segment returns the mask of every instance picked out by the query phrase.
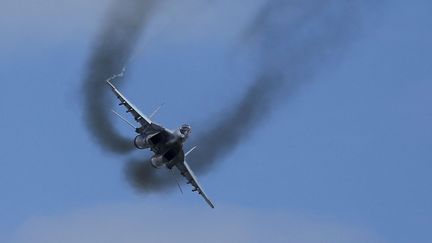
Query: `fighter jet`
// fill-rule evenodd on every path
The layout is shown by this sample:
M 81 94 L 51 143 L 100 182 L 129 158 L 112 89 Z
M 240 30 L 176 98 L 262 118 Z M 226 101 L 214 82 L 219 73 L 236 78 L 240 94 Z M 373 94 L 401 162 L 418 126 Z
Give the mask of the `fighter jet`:
M 151 120 L 160 108 L 156 109 L 150 116 L 146 116 L 133 105 L 108 79 L 107 82 L 116 96 L 120 101 L 119 105 L 125 107 L 127 111 L 126 112 L 131 114 L 139 125 L 139 127 L 135 126 L 119 114 L 113 110 L 113 112 L 135 129 L 135 131 L 138 135 L 134 138 L 134 144 L 137 149 L 150 149 L 154 154 L 150 161 L 151 165 L 156 169 L 164 167 L 172 171 L 175 166 L 180 171 L 181 175 L 185 177 L 188 183 L 194 187 L 192 191 L 200 194 L 212 209 L 214 206 L 203 189 L 190 167 L 186 161 L 187 156 L 197 147 L 193 147 L 192 149 L 185 153 L 183 149 L 185 143 L 191 133 L 191 126 L 186 124 L 182 125 L 177 129 L 173 130 L 167 129 Z M 180 184 L 179 187 L 181 191 Z

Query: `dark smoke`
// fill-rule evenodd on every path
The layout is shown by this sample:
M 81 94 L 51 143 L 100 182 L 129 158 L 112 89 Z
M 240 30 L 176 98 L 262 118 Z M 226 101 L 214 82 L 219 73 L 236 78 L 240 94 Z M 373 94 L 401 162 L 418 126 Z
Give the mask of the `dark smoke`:
M 246 41 L 252 44 L 260 50 L 260 64 L 261 68 L 256 79 L 235 107 L 230 110 L 222 112 L 223 115 L 217 117 L 224 117 L 198 137 L 194 144 L 199 145 L 199 149 L 190 156 L 190 160 L 194 169 L 198 172 L 204 173 L 217 162 L 234 150 L 256 129 L 265 125 L 265 119 L 268 118 L 276 101 L 290 97 L 290 93 L 294 92 L 299 85 L 316 77 L 321 65 L 325 61 L 332 57 L 337 57 L 342 49 L 349 43 L 356 28 L 357 11 L 359 6 L 357 1 L 343 0 L 274 0 L 268 2 L 261 10 L 248 30 L 246 36 Z
M 113 116 L 110 111 L 112 96 L 108 96 L 109 89 L 105 82 L 106 79 L 115 74 L 120 72 L 127 63 L 142 30 L 146 25 L 156 4 L 157 0 L 124 0 L 115 2 L 103 26 L 100 35 L 96 40 L 94 50 L 90 57 L 87 67 L 85 78 L 83 83 L 85 107 L 84 116 L 86 124 L 92 136 L 99 144 L 110 151 L 117 153 L 125 153 L 134 149 L 133 145 L 130 138 L 125 138 L 116 132 L 112 122 Z M 120 82 L 117 78 L 116 83 Z
M 260 61 L 256 79 L 247 90 L 244 95 L 234 107 L 221 113 L 221 119 L 212 125 L 205 124 L 205 131 L 190 143 L 200 147 L 190 155 L 189 161 L 196 172 L 205 173 L 214 165 L 238 147 L 241 142 L 248 138 L 254 130 L 265 124 L 265 119 L 269 117 L 275 103 L 283 98 L 289 98 L 291 93 L 295 92 L 301 84 L 311 80 L 316 77 L 325 62 L 340 56 L 341 52 L 351 41 L 358 28 L 358 12 L 361 5 L 359 0 L 273 0 L 266 3 L 253 21 L 246 32 L 244 41 L 260 51 Z M 127 171 L 130 179 L 136 187 L 146 191 L 163 189 L 172 184 L 168 177 L 152 170 L 145 164 L 135 162 L 130 164 Z
M 158 192 L 171 189 L 174 189 L 178 186 L 175 186 L 175 179 L 170 177 L 167 170 L 163 169 L 156 169 L 151 166 L 149 159 L 141 159 L 131 158 L 127 163 L 125 170 L 126 176 L 130 184 L 139 192 Z

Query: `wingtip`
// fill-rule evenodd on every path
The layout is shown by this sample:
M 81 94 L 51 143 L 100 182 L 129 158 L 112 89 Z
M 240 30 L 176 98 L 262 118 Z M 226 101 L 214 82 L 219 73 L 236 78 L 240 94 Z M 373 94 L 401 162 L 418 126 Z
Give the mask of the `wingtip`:
M 209 200 L 211 199 L 206 199 L 206 201 L 211 208 L 214 209 L 215 209 L 215 208 L 214 204 Z
M 111 88 L 115 89 L 115 86 L 109 81 L 111 80 L 106 80 L 107 83 Z

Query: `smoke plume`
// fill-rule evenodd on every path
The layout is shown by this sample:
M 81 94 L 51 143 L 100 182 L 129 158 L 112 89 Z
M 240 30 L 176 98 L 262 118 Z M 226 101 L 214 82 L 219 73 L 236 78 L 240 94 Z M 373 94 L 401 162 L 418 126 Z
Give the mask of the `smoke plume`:
M 198 172 L 204 173 L 217 162 L 230 153 L 256 129 L 263 125 L 271 112 L 274 104 L 282 98 L 289 98 L 291 93 L 295 91 L 299 85 L 312 79 L 318 74 L 322 63 L 332 57 L 336 57 L 340 52 L 350 41 L 356 25 L 358 2 L 354 0 L 273 0 L 266 3 L 246 32 L 245 41 L 260 50 L 260 67 L 255 80 L 241 99 L 232 109 L 223 111 L 220 120 L 203 133 L 199 135 L 194 144 L 199 145 L 199 149 L 190 156 L 190 160 L 194 169 Z
M 162 191 L 176 188 L 174 178 L 169 178 L 171 177 L 168 173 L 168 171 L 163 168 L 161 169 L 156 169 L 151 166 L 149 159 L 144 159 L 132 158 L 128 160 L 125 168 L 125 172 L 129 183 L 139 192 L 147 192 L 145 193 L 154 192 L 158 192 Z
M 250 136 L 253 131 L 263 125 L 270 114 L 276 101 L 289 98 L 299 85 L 316 77 L 324 62 L 338 56 L 346 45 L 350 43 L 357 26 L 358 14 L 361 0 L 268 0 L 256 16 L 244 35 L 243 41 L 259 53 L 259 59 L 256 78 L 238 102 L 228 110 L 224 110 L 220 116 L 211 116 L 222 118 L 213 124 L 206 125 L 206 131 L 202 133 L 191 143 L 199 145 L 199 149 L 192 153 L 189 160 L 196 173 L 205 173 L 218 161 L 237 148 L 239 144 Z M 109 114 L 110 100 L 107 95 L 108 90 L 104 80 L 121 70 L 126 63 L 143 28 L 147 23 L 157 0 L 130 0 L 128 1 L 118 1 L 110 15 L 96 43 L 96 48 L 89 61 L 84 85 L 86 106 L 85 115 L 87 126 L 99 144 L 113 152 L 126 153 L 132 149 L 131 138 L 124 138 L 115 131 Z M 126 166 L 126 174 L 131 184 L 141 191 L 158 191 L 168 188 L 175 188 L 169 176 L 151 168 L 150 162 L 131 158 Z
M 111 97 L 107 95 L 110 91 L 105 82 L 106 79 L 114 74 L 119 73 L 127 63 L 142 30 L 148 22 L 152 12 L 154 10 L 157 0 L 127 0 L 125 1 L 116 1 L 112 7 L 111 11 L 105 20 L 100 36 L 96 39 L 94 50 L 87 64 L 85 78 L 83 82 L 85 108 L 84 113 L 85 122 L 93 138 L 103 147 L 110 151 L 117 153 L 125 153 L 130 151 L 134 148 L 130 138 L 125 138 L 115 131 L 112 121 L 112 114 L 110 113 Z M 117 83 L 121 80 L 117 79 Z

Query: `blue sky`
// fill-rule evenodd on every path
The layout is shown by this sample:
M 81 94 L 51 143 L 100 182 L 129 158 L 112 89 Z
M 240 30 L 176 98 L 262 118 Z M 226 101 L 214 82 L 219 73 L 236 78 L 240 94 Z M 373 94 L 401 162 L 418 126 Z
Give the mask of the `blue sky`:
M 212 212 L 197 195 L 187 192 L 183 196 L 175 190 L 158 194 L 137 194 L 125 179 L 123 162 L 125 158 L 100 149 L 84 126 L 81 82 L 87 58 L 110 1 L 102 0 L 65 2 L 44 0 L 22 1 L 3 1 L 0 5 L 0 27 L 2 34 L 0 41 L 0 75 L 3 93 L 0 97 L 1 120 L 0 181 L 0 242 L 141 242 L 146 239 L 152 242 L 162 242 L 180 238 L 200 242 L 207 236 L 209 242 L 262 242 L 267 239 L 277 242 L 431 242 L 432 238 L 428 232 L 432 214 L 431 178 L 432 144 L 431 80 L 432 4 L 427 1 L 388 1 L 379 9 L 364 12 L 361 17 L 362 29 L 340 58 L 323 63 L 318 76 L 303 85 L 288 98 L 279 102 L 245 142 L 200 179 L 218 208 Z M 128 82 L 121 88 L 142 111 L 150 112 L 161 102 L 167 103 L 155 119 L 168 127 L 175 127 L 187 121 L 202 130 L 206 121 L 236 101 L 250 83 L 256 66 L 247 57 L 255 53 L 246 53 L 239 38 L 263 1 L 218 1 L 208 5 L 190 0 L 185 4 L 176 4 L 172 1 L 162 7 L 139 43 L 144 51 L 138 51 L 128 71 Z M 133 132 L 118 120 L 118 130 L 133 139 Z M 172 234 L 167 234 L 166 226 L 173 229 Z

